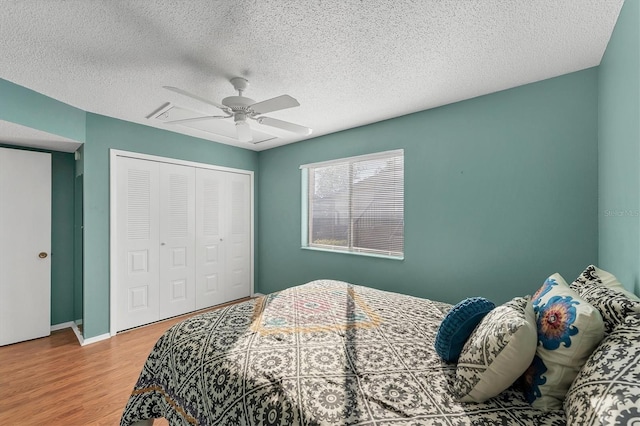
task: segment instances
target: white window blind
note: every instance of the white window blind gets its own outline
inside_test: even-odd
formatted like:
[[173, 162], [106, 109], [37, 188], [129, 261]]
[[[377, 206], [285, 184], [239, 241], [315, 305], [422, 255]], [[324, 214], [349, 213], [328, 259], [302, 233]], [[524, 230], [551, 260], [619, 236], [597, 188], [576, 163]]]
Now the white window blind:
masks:
[[306, 240], [303, 245], [314, 248], [380, 255], [402, 258], [404, 251], [404, 172], [403, 149], [306, 165], [301, 166], [306, 182], [306, 191], [303, 221], [306, 221]]

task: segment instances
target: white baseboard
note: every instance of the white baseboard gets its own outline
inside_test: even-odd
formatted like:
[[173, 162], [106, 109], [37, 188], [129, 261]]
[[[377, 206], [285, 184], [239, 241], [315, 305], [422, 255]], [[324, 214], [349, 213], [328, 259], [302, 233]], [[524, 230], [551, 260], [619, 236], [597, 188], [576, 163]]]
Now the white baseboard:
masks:
[[67, 328], [71, 328], [79, 342], [81, 346], [83, 346], [94, 343], [104, 340], [108, 339], [112, 336], [108, 333], [86, 339], [82, 335], [78, 327], [79, 324], [82, 324], [82, 320], [77, 320], [56, 324], [51, 326], [50, 330], [55, 331]]
[[261, 297], [265, 295], [263, 294], [258, 292], [254, 292], [256, 293], [253, 293], [252, 297]]
[[82, 347], [83, 343], [83, 339], [84, 341], [82, 334], [79, 329], [76, 323], [74, 322], [71, 328], [79, 342]]
[[80, 341], [81, 346], [83, 346], [95, 343], [104, 340], [111, 338], [111, 336], [108, 332], [104, 334], [100, 335], [86, 339], [85, 339], [80, 336], [78, 337], [82, 339]]
[[51, 325], [50, 331], [55, 331], [67, 328], [72, 328], [74, 324], [73, 320], [68, 322], [60, 323], [59, 324]]
[[79, 342], [82, 347], [84, 340], [80, 331], [77, 325], [82, 323], [82, 320], [77, 320], [75, 321], [71, 321], [63, 323], [57, 324], [51, 326], [51, 332], [67, 328], [71, 328]]

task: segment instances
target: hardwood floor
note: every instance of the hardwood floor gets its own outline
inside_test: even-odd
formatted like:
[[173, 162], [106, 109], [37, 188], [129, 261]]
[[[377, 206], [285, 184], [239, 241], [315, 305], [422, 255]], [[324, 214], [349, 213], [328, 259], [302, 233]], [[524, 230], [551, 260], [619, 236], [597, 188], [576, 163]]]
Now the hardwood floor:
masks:
[[[161, 334], [172, 325], [194, 314], [192, 314], [174, 318], [119, 334], [107, 340], [84, 346], [80, 346], [72, 330], [66, 329], [53, 332], [51, 336], [11, 345], [0, 348], [0, 425], [6, 426], [21, 425], [118, 425], [121, 414], [146, 359], [154, 344]], [[165, 419], [155, 420], [154, 426], [169, 424]]]

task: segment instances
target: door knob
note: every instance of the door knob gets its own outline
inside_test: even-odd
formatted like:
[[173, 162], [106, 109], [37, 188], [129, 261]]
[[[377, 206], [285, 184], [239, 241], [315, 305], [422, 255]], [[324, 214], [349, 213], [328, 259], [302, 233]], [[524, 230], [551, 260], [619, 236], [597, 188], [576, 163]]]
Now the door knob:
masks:
[[39, 258], [43, 259], [47, 257], [49, 255], [45, 252], [40, 252], [38, 256], [39, 256]]

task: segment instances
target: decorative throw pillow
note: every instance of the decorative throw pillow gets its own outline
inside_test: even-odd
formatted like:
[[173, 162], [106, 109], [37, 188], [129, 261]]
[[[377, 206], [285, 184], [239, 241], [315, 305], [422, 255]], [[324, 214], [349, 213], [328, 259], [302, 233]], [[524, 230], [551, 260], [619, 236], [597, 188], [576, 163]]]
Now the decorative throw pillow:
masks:
[[631, 300], [640, 301], [640, 297], [639, 297], [625, 288], [617, 279], [614, 275], [593, 265], [589, 265], [576, 279], [572, 284], [572, 287], [578, 287], [582, 284], [595, 284], [615, 290], [623, 294]]
[[621, 293], [610, 288], [594, 284], [583, 284], [577, 285], [573, 284], [569, 287], [574, 290], [584, 299], [593, 306], [598, 309], [602, 316], [605, 326], [605, 333], [608, 334], [630, 314], [635, 313], [640, 313], [640, 300], [633, 300]]
[[454, 394], [461, 402], [482, 402], [499, 394], [513, 384], [529, 366], [536, 351], [536, 339], [537, 335], [534, 312], [530, 301], [525, 298], [519, 297], [495, 308], [483, 318], [465, 344], [458, 361], [453, 389]]
[[584, 300], [568, 286], [560, 274], [554, 274], [548, 278], [540, 289], [531, 297], [536, 319], [538, 342], [535, 358], [524, 376], [525, 395], [533, 407], [543, 410], [553, 410], [560, 409], [568, 389], [583, 365], [604, 336], [604, 324], [599, 311]]
[[623, 425], [640, 424], [640, 314], [631, 314], [605, 338], [592, 354], [576, 378], [568, 392], [564, 406], [568, 424], [593, 425]]
[[436, 351], [441, 358], [449, 362], [456, 362], [467, 339], [481, 319], [496, 306], [494, 303], [482, 297], [472, 297], [464, 300], [455, 305], [447, 314], [441, 323], [435, 341], [435, 347]]
[[631, 313], [640, 312], [640, 298], [629, 292], [625, 289], [613, 275], [596, 267], [590, 264], [570, 286], [574, 290], [589, 303], [599, 310], [603, 318], [605, 325], [605, 333], [610, 333], [616, 326], [624, 321], [625, 317]]

